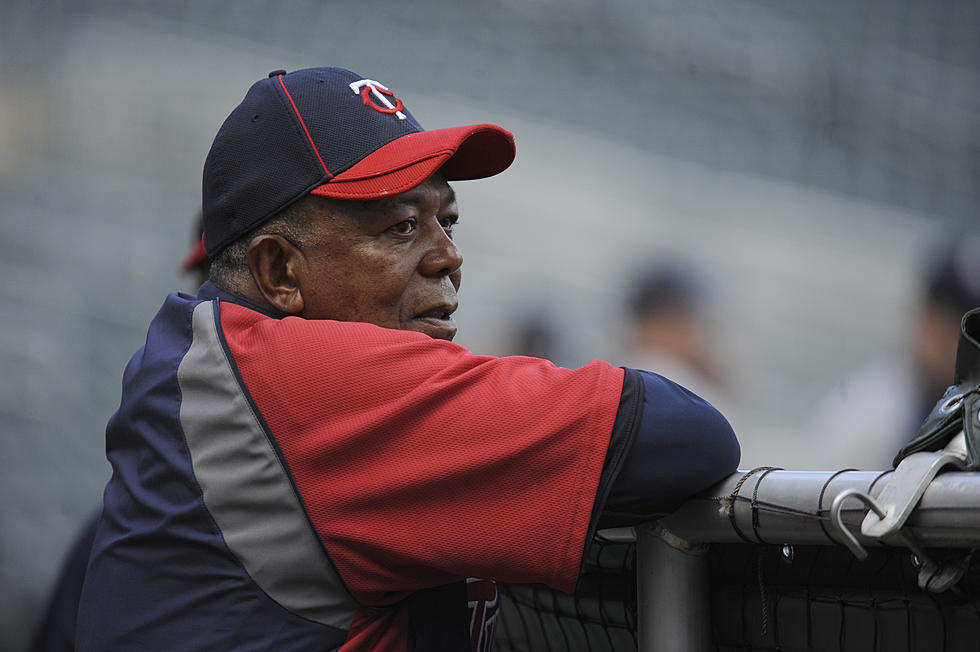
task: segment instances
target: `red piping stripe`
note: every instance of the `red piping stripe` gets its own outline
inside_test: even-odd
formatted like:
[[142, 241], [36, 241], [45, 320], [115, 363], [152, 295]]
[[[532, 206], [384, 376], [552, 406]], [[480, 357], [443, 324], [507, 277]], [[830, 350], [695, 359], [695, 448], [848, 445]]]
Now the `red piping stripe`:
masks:
[[305, 132], [313, 150], [321, 165], [325, 173], [331, 178], [335, 177], [326, 167], [321, 157], [309, 131], [288, 90], [286, 88], [282, 80], [282, 74], [276, 77], [290, 102], [296, 115], [298, 118]]

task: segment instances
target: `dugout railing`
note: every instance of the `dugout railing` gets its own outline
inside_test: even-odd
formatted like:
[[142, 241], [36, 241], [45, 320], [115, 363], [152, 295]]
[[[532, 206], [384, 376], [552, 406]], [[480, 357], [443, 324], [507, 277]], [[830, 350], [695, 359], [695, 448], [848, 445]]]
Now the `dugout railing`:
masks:
[[869, 511], [879, 510], [883, 491], [892, 483], [894, 472], [839, 471], [823, 472], [779, 470], [766, 467], [738, 472], [661, 521], [633, 529], [599, 532], [574, 595], [561, 594], [540, 586], [502, 585], [498, 648], [502, 650], [562, 651], [605, 650], [651, 652], [819, 651], [941, 651], [980, 650], [980, 563], [975, 563], [971, 549], [980, 546], [980, 473], [944, 472], [922, 484], [900, 527], [886, 537], [866, 536], [860, 531]]

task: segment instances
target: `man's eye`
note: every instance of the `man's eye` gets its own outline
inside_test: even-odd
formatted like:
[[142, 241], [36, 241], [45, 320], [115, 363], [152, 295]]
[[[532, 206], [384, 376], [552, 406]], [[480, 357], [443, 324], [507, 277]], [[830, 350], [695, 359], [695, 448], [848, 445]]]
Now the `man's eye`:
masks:
[[391, 231], [399, 235], [408, 235], [414, 232], [416, 228], [416, 224], [415, 220], [405, 220], [390, 227]]
[[445, 230], [451, 231], [454, 226], [458, 223], [459, 217], [455, 215], [451, 215], [453, 216], [448, 216], [441, 219], [440, 223]]

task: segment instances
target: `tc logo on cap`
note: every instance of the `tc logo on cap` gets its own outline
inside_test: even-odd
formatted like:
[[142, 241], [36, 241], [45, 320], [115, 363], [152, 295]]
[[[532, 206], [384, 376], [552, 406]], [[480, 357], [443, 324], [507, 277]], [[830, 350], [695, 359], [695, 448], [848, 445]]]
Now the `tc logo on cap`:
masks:
[[[404, 106], [401, 99], [395, 98], [395, 103], [393, 106], [387, 97], [394, 97], [394, 94], [383, 85], [376, 81], [368, 79], [362, 79], [358, 81], [350, 83], [349, 86], [355, 94], [361, 95], [364, 105], [368, 106], [382, 113], [395, 115], [403, 121], [406, 117], [402, 110]], [[377, 105], [371, 98], [372, 95], [385, 106], [384, 107]]]

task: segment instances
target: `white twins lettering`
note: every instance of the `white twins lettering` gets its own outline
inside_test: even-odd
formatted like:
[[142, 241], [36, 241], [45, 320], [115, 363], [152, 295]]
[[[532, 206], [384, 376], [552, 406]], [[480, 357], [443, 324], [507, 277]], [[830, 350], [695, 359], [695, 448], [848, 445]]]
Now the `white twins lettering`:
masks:
[[[405, 114], [401, 111], [405, 108], [401, 100], [395, 97], [395, 104], [391, 103], [388, 98], [395, 95], [383, 85], [376, 81], [368, 79], [362, 79], [358, 81], [350, 83], [349, 86], [354, 93], [362, 97], [364, 105], [368, 106], [382, 113], [395, 115], [402, 120], [406, 119]], [[373, 101], [372, 96], [385, 106], [380, 106]]]

